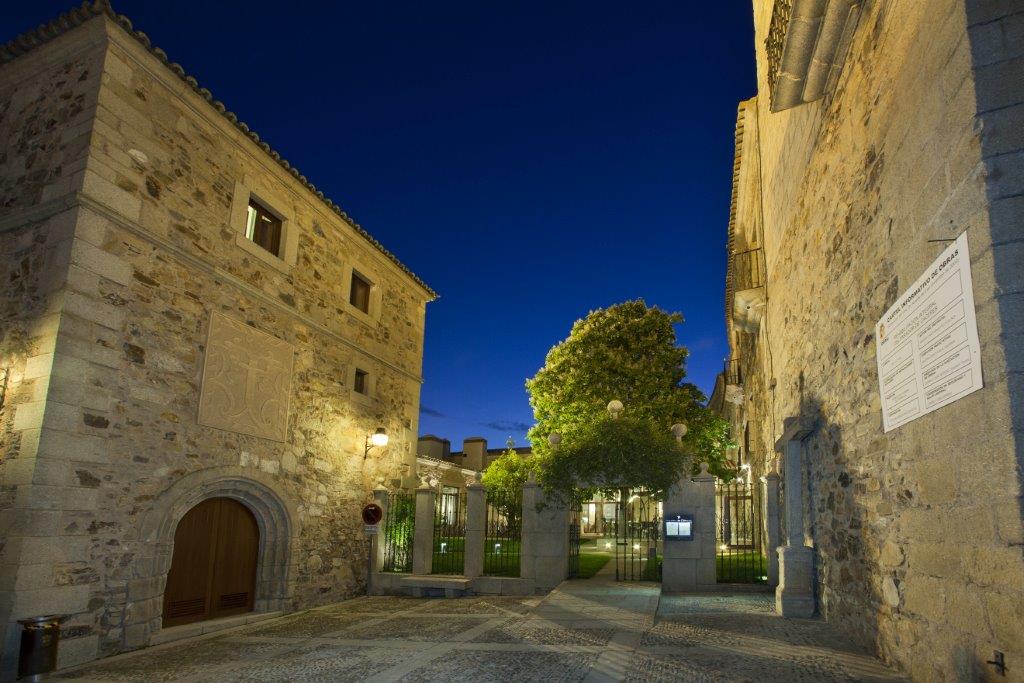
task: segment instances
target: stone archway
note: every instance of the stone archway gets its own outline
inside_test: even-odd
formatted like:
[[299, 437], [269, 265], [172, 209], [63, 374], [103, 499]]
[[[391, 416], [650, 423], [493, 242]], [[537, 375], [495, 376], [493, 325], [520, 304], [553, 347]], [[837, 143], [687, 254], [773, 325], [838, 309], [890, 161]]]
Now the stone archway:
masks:
[[146, 625], [142, 629], [148, 636], [161, 629], [163, 593], [172, 558], [174, 537], [178, 524], [187, 512], [203, 501], [213, 498], [228, 498], [241, 502], [252, 512], [259, 529], [259, 541], [254, 606], [254, 611], [261, 612], [291, 609], [294, 577], [292, 566], [298, 534], [297, 511], [280, 492], [274, 479], [263, 473], [237, 467], [222, 467], [197, 471], [184, 476], [157, 498], [141, 520], [137, 542], [138, 555], [135, 561], [134, 579], [129, 582], [129, 602], [141, 602], [149, 606], [137, 610], [137, 619], [130, 609], [126, 627]]

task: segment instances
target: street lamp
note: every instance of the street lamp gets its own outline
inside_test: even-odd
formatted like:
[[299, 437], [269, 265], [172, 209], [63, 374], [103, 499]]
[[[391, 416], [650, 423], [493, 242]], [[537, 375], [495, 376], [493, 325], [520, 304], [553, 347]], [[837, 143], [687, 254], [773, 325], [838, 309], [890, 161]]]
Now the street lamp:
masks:
[[607, 410], [610, 416], [614, 419], [618, 418], [625, 408], [623, 404], [620, 400], [614, 399], [607, 404]]
[[384, 427], [378, 427], [374, 433], [366, 436], [364, 447], [364, 461], [372, 447], [386, 447], [389, 441], [389, 437]]
[[549, 444], [552, 448], [556, 448], [562, 441], [562, 437], [560, 433], [556, 432], [551, 432], [548, 437]]

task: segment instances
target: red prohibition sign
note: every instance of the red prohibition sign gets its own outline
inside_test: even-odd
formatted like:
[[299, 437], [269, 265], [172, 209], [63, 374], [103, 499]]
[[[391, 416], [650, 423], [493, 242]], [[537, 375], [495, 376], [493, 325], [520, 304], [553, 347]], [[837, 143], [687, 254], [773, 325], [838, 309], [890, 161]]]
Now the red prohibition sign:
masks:
[[383, 515], [383, 511], [381, 507], [375, 503], [369, 503], [364, 506], [361, 513], [364, 524], [369, 525], [377, 525], [382, 519]]

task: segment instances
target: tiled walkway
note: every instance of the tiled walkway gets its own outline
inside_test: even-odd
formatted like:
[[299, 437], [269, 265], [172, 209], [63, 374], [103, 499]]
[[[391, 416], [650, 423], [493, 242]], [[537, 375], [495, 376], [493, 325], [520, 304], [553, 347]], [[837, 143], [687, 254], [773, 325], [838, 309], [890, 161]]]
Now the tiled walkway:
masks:
[[157, 647], [109, 659], [61, 676], [66, 679], [100, 681], [512, 681], [856, 681], [897, 680], [891, 672], [820, 620], [783, 620], [772, 613], [770, 595], [660, 596], [654, 584], [618, 584], [597, 579], [567, 582], [545, 598], [507, 598], [419, 599], [388, 597], [361, 598], [246, 627], [209, 638]]

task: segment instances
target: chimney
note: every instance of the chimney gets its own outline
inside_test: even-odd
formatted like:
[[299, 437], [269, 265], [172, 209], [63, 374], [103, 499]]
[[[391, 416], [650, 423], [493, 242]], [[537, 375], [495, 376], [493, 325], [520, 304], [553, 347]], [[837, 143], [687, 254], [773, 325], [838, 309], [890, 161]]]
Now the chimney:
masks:
[[487, 463], [485, 459], [487, 448], [487, 442], [485, 438], [478, 437], [465, 438], [463, 444], [463, 451], [465, 458], [463, 464], [465, 468], [477, 471], [482, 471]]
[[438, 459], [444, 459], [450, 457], [450, 442], [446, 439], [442, 439], [436, 436], [427, 434], [418, 439], [417, 450], [417, 455]]

